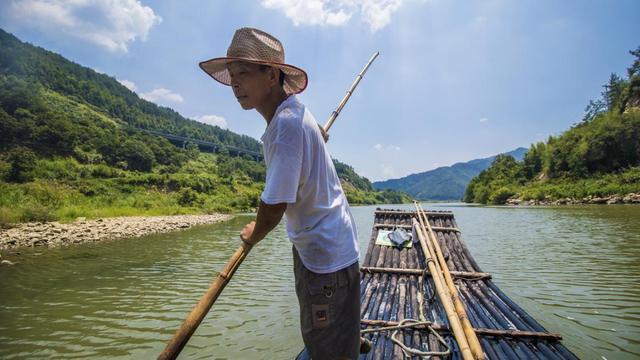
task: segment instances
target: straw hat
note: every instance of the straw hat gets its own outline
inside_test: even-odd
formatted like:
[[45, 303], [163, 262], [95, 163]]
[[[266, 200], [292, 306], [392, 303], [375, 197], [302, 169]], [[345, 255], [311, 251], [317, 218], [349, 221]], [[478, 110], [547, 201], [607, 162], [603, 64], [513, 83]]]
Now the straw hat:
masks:
[[234, 61], [243, 61], [271, 66], [280, 69], [285, 74], [284, 83], [284, 89], [287, 94], [296, 94], [301, 92], [306, 88], [308, 80], [307, 75], [304, 70], [299, 68], [285, 63], [284, 49], [280, 41], [271, 35], [258, 29], [250, 28], [239, 28], [235, 33], [227, 52], [227, 56], [207, 60], [199, 63], [200, 68], [220, 83], [230, 85], [231, 79], [227, 68], [227, 64]]

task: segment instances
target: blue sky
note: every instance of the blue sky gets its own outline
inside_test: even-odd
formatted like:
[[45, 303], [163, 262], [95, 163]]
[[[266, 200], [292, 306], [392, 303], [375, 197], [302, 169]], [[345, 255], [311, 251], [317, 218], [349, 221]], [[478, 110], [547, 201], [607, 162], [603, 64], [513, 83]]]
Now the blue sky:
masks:
[[373, 180], [393, 178], [508, 151], [562, 132], [580, 119], [588, 100], [597, 98], [610, 73], [624, 74], [632, 59], [627, 51], [640, 46], [640, 1], [460, 0], [258, 0], [254, 1], [10, 0], [0, 3], [0, 27], [27, 41], [58, 53], [78, 63], [115, 77], [144, 97], [194, 119], [223, 126], [259, 139], [266, 124], [256, 111], [242, 111], [229, 89], [215, 82], [198, 68], [197, 62], [225, 54], [234, 30], [243, 26], [258, 27], [276, 36], [284, 43], [287, 62], [307, 70], [310, 86], [299, 96], [320, 123], [324, 123], [362, 67], [376, 50], [381, 53], [331, 130], [330, 151], [334, 157], [353, 166], [360, 173]]

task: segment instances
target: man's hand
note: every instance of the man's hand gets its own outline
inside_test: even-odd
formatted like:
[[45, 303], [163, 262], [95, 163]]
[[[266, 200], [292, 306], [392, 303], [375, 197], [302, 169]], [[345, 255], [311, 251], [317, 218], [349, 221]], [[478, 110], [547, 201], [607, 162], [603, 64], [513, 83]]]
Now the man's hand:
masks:
[[323, 126], [319, 124], [318, 125], [318, 126], [320, 130], [322, 136], [326, 144], [327, 141], [328, 143], [329, 138], [329, 134], [325, 131]]
[[253, 246], [263, 239], [281, 220], [287, 207], [287, 203], [283, 203], [270, 205], [260, 201], [256, 221], [253, 221], [246, 225], [240, 233], [240, 237], [244, 244], [249, 246]]
[[253, 246], [254, 244], [258, 242], [252, 240], [252, 236], [254, 229], [255, 225], [255, 221], [253, 221], [249, 223], [245, 225], [245, 226], [241, 232], [240, 237], [242, 241], [248, 244]]

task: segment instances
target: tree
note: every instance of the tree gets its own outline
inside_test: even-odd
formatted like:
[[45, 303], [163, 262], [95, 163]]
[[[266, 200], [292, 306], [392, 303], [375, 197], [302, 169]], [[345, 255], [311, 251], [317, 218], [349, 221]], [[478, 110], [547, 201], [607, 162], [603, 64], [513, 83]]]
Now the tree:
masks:
[[640, 107], [640, 46], [635, 50], [630, 51], [631, 55], [635, 56], [634, 62], [632, 64], [627, 70], [629, 85], [625, 96], [623, 102], [622, 106], [621, 111], [625, 111], [629, 107]]
[[614, 73], [613, 72], [610, 76], [608, 84], [604, 85], [604, 90], [602, 94], [608, 111], [619, 110], [622, 106], [622, 97], [625, 87], [625, 81], [621, 77]]
[[151, 171], [155, 159], [151, 150], [143, 143], [137, 140], [127, 139], [119, 150], [120, 157], [127, 162], [127, 169], [132, 170], [145, 171]]
[[542, 171], [543, 161], [543, 154], [545, 150], [545, 144], [541, 142], [532, 145], [525, 155], [523, 161], [523, 168], [525, 177], [530, 180], [534, 178], [538, 174]]
[[29, 173], [35, 168], [37, 159], [35, 153], [28, 148], [20, 146], [13, 149], [8, 153], [7, 160], [10, 166], [10, 169], [7, 175], [7, 181], [21, 183], [33, 180], [33, 176]]

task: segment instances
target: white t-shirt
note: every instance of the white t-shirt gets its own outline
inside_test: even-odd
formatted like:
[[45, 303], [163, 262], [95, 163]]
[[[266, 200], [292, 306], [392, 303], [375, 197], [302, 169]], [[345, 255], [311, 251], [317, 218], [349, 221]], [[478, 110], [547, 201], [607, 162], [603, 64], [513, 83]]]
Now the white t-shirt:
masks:
[[316, 273], [327, 273], [336, 271], [351, 265], [357, 261], [359, 256], [355, 223], [334, 166], [314, 117], [292, 94], [279, 105], [273, 118], [262, 136], [264, 155], [267, 167], [265, 188], [260, 199], [267, 204], [287, 203], [285, 214], [287, 231], [290, 240], [296, 248], [305, 267]]

